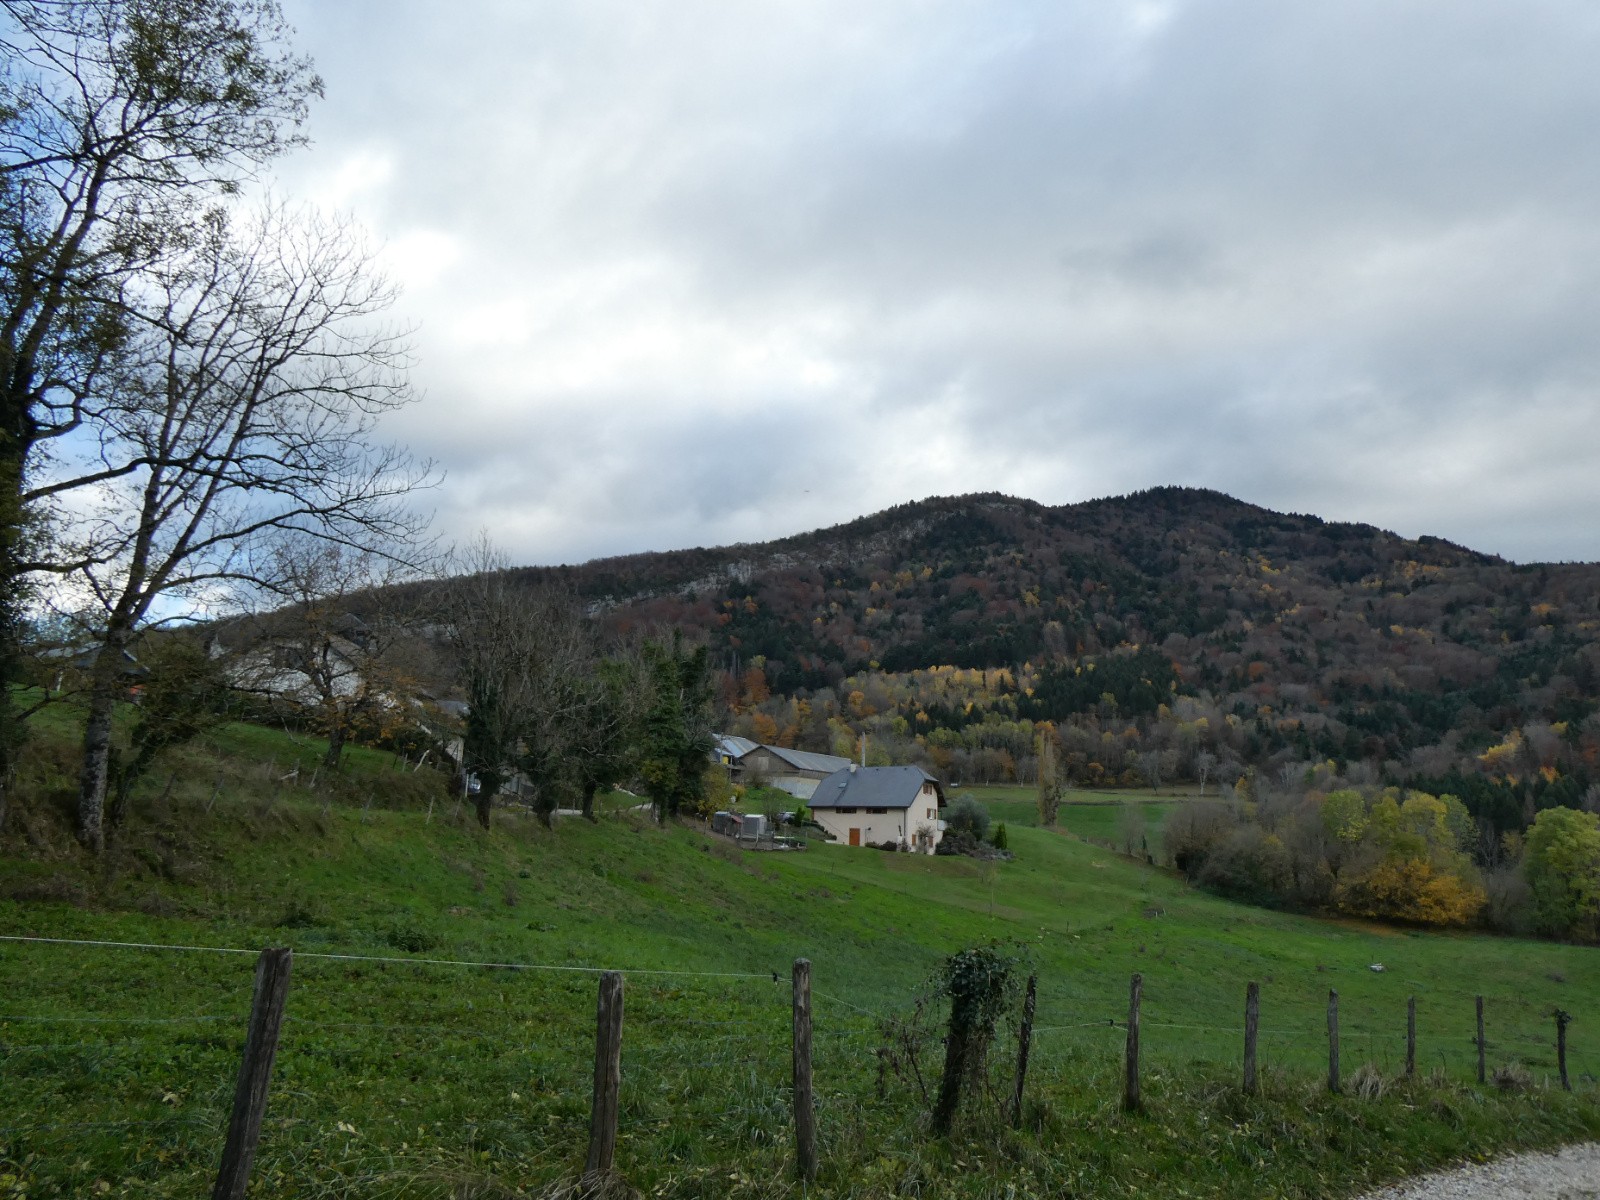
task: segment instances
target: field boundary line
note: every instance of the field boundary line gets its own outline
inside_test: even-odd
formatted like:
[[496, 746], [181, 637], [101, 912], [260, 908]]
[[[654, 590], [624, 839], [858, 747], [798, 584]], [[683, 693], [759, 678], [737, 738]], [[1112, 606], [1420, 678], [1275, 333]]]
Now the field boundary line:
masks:
[[[614, 968], [590, 966], [399, 957], [293, 950], [297, 958], [394, 964], [431, 965], [514, 970], [530, 970], [598, 974], [615, 971], [630, 975], [778, 980], [777, 972], [721, 972], [634, 968]], [[0, 935], [0, 941], [9, 942], [131, 949], [203, 952], [257, 956], [262, 952], [258, 949], [178, 944], [148, 943], [10, 935]]]

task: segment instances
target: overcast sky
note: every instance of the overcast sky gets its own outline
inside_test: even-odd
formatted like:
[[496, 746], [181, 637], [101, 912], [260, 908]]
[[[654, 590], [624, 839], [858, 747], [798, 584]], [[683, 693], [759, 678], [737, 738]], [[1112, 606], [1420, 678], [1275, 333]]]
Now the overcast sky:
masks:
[[1444, 537], [1515, 559], [1600, 559], [1600, 13], [1593, 0], [1143, 0], [747, 0], [286, 0], [287, 11], [328, 85], [310, 123], [314, 146], [279, 167], [279, 189], [351, 212], [383, 240], [415, 338], [423, 397], [390, 431], [449, 471], [430, 503], [449, 539], [487, 529], [516, 562], [535, 563], [784, 536], [929, 495], [995, 490], [1058, 504], [1171, 483], [1213, 487], [1258, 504]]

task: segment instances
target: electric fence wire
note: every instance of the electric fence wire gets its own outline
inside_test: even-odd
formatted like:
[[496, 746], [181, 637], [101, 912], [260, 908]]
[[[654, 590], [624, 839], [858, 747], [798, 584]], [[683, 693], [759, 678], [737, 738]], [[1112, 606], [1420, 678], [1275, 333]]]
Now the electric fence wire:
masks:
[[[295, 950], [296, 958], [405, 965], [430, 965], [518, 971], [542, 971], [593, 974], [616, 972], [626, 975], [672, 977], [779, 980], [778, 972], [725, 972], [640, 968], [620, 968], [582, 965], [463, 960], [371, 955]], [[9, 935], [0, 935], [0, 942], [166, 951], [196, 952], [257, 956], [262, 952], [258, 949], [159, 943], [147, 943]]]

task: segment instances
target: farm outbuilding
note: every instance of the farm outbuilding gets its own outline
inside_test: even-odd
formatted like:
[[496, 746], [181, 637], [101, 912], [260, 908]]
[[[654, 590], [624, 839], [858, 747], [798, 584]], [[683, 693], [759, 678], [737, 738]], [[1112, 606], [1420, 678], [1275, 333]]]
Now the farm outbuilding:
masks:
[[717, 735], [714, 752], [735, 782], [748, 783], [759, 780], [803, 800], [808, 800], [821, 780], [850, 764], [848, 759], [838, 756], [756, 743], [728, 735]]

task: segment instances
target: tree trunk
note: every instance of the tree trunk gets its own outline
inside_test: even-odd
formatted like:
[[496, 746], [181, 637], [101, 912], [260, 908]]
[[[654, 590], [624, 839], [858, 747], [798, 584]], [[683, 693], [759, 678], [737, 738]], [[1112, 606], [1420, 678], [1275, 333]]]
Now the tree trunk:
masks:
[[83, 759], [78, 808], [78, 836], [83, 845], [96, 854], [104, 850], [104, 812], [110, 765], [112, 725], [115, 703], [115, 695], [99, 685], [99, 674], [97, 670], [95, 687], [91, 695], [85, 726]]
[[124, 651], [132, 631], [119, 627], [115, 615], [97, 654], [91, 675], [78, 808], [78, 835], [81, 843], [97, 854], [103, 851], [105, 842], [105, 804], [112, 767], [112, 737], [115, 708], [124, 684]]
[[[593, 781], [585, 781], [582, 802], [582, 814], [585, 819], [591, 822], [598, 822], [594, 810], [594, 804], [598, 786]], [[0, 823], [3, 823], [3, 798], [0, 798]]]
[[321, 765], [330, 773], [338, 769], [342, 756], [342, 752], [347, 740], [347, 731], [342, 721], [336, 720], [330, 726], [327, 751]]
[[489, 830], [491, 826], [491, 815], [494, 796], [487, 787], [480, 787], [479, 791], [474, 798], [474, 804], [478, 822], [485, 831]]
[[131, 794], [134, 786], [143, 773], [143, 768], [138, 758], [127, 764], [117, 763], [114, 755], [108, 765], [108, 792], [114, 781], [114, 789], [107, 816], [107, 824], [114, 830], [121, 827], [125, 822], [129, 811]]

